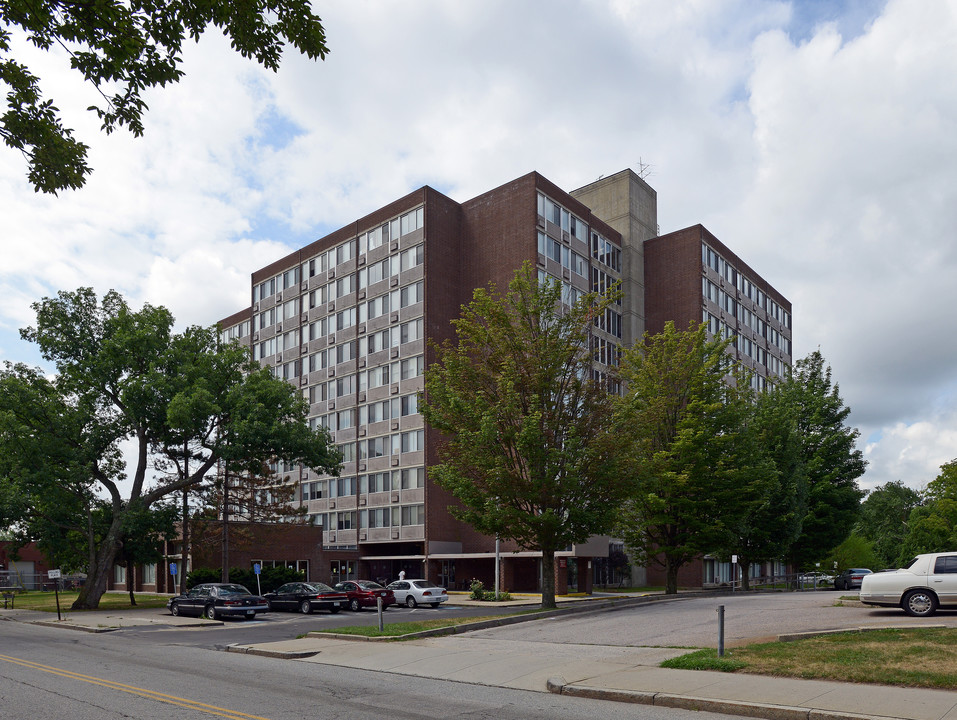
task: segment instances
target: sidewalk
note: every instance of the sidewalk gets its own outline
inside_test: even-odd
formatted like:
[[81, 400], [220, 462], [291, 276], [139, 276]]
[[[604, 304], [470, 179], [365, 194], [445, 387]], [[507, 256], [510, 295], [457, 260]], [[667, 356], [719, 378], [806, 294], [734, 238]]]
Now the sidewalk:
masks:
[[[347, 640], [318, 633], [301, 638], [277, 642], [229, 646], [228, 651], [298, 661], [485, 685], [600, 699], [715, 712], [776, 720], [867, 720], [895, 718], [903, 720], [957, 720], [957, 692], [759, 676], [755, 675], [662, 669], [659, 662], [684, 653], [684, 649], [649, 647], [615, 647], [484, 639], [466, 634], [392, 642]], [[220, 625], [219, 621], [169, 616], [164, 609], [67, 613], [59, 624], [55, 615], [23, 610], [0, 610], [0, 618], [102, 633], [126, 626], [153, 624], [184, 626]], [[607, 598], [594, 598], [582, 606], [599, 609]], [[537, 604], [537, 599], [518, 598], [512, 604]], [[472, 604], [465, 596], [453, 596], [455, 604]]]

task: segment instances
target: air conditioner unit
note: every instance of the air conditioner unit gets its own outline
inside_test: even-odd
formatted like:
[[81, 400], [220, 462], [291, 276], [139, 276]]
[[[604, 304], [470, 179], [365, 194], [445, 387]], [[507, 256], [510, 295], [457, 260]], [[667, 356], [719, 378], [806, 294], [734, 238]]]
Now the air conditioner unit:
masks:
[[394, 529], [393, 531], [392, 529], [392, 539], [398, 539], [399, 537], [399, 531], [398, 529]]
[[[364, 496], [360, 496], [359, 501], [359, 506], [363, 506], [367, 504], [367, 498]], [[364, 469], [364, 466], [360, 468], [360, 469]]]

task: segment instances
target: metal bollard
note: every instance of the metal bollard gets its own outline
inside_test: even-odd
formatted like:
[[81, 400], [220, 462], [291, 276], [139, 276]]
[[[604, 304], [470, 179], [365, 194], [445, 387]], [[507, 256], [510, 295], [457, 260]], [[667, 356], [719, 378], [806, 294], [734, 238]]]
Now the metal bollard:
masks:
[[718, 657], [723, 657], [724, 653], [724, 631], [725, 609], [725, 605], [720, 605], [717, 609], [719, 621]]
[[381, 632], [384, 630], [383, 617], [383, 607], [382, 600], [381, 596], [377, 598], [378, 625], [379, 632]]

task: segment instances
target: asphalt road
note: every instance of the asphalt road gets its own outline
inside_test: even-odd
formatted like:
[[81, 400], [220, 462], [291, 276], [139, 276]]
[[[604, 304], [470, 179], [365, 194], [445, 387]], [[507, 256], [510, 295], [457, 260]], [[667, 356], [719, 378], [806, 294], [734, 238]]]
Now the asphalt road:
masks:
[[571, 643], [624, 646], [718, 647], [718, 606], [725, 606], [725, 645], [729, 647], [754, 642], [775, 640], [780, 634], [870, 626], [901, 626], [934, 623], [957, 627], [957, 611], [939, 611], [930, 621], [911, 618], [898, 609], [868, 608], [856, 603], [839, 604], [842, 597], [856, 597], [856, 593], [818, 591], [728, 595], [703, 597], [687, 596], [604, 612], [579, 615], [560, 620], [546, 619], [473, 633], [476, 637], [555, 643]]
[[[162, 634], [143, 635], [122, 631], [94, 634], [3, 621], [0, 648], [0, 718], [28, 718], [32, 720], [171, 720], [208, 720], [215, 717], [233, 720], [384, 720], [421, 720], [425, 718], [464, 720], [621, 720], [632, 718], [655, 720], [725, 720], [731, 716], [620, 703], [459, 683], [222, 652], [165, 641]], [[195, 637], [217, 632], [212, 629], [195, 629]]]

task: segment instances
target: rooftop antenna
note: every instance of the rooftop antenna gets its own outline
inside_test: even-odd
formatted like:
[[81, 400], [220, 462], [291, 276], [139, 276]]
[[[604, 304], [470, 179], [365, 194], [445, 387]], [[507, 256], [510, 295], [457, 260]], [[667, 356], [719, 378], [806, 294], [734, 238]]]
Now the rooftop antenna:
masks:
[[638, 173], [639, 178], [644, 179], [652, 174], [652, 164], [646, 163], [639, 157], [638, 169]]

